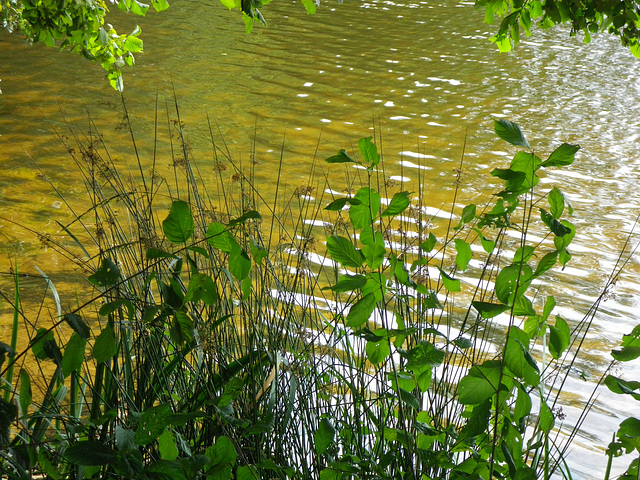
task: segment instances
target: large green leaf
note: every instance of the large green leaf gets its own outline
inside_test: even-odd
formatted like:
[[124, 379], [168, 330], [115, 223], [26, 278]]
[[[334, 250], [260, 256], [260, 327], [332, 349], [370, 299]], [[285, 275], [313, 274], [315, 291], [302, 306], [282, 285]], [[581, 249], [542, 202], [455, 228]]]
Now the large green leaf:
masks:
[[73, 371], [79, 371], [84, 362], [86, 339], [75, 333], [73, 333], [66, 345], [62, 359], [61, 364], [63, 375], [66, 379]]
[[90, 335], [90, 330], [86, 323], [82, 319], [78, 314], [69, 313], [64, 315], [64, 319], [81, 338], [88, 339]]
[[172, 203], [169, 215], [167, 216], [162, 225], [164, 234], [171, 243], [178, 244], [185, 243], [190, 239], [194, 232], [194, 222], [189, 205], [185, 201], [177, 200]]
[[570, 344], [570, 330], [566, 321], [560, 317], [556, 315], [556, 322], [555, 326], [549, 325], [550, 335], [549, 350], [553, 358], [558, 359]]
[[553, 187], [553, 189], [549, 192], [548, 196], [548, 200], [550, 207], [550, 212], [554, 219], [560, 219], [564, 211], [565, 205], [564, 195], [562, 193], [557, 187]]
[[247, 253], [236, 243], [233, 247], [229, 257], [229, 270], [234, 277], [238, 280], [243, 280], [247, 278], [251, 269], [251, 261]]
[[359, 140], [359, 149], [362, 155], [365, 162], [369, 163], [371, 168], [375, 168], [380, 161], [380, 156], [377, 150], [376, 146], [372, 141], [372, 137], [367, 137]]
[[469, 263], [472, 258], [472, 254], [471, 247], [465, 240], [459, 239], [455, 239], [454, 242], [457, 253], [456, 256], [456, 264], [459, 270], [463, 271], [466, 270]]
[[509, 306], [504, 304], [497, 304], [493, 303], [476, 301], [472, 301], [473, 307], [479, 312], [482, 317], [487, 319], [492, 318], [509, 309]]
[[24, 369], [21, 369], [20, 374], [20, 398], [19, 396], [21, 411], [22, 409], [22, 415], [26, 416], [28, 412], [28, 408], [32, 403], [33, 398], [32, 394], [32, 390], [30, 378], [28, 371]]
[[194, 327], [193, 322], [187, 312], [179, 310], [174, 313], [170, 329], [170, 337], [176, 344], [181, 345], [184, 343], [190, 343], [194, 338]]
[[477, 405], [483, 403], [497, 393], [502, 371], [502, 366], [496, 362], [486, 362], [482, 365], [472, 367], [467, 375], [461, 379], [458, 385], [458, 395], [460, 403], [467, 405]]
[[171, 461], [176, 460], [179, 454], [175, 439], [171, 431], [166, 427], [158, 439], [158, 448], [160, 455], [163, 460]]
[[358, 290], [362, 288], [367, 282], [366, 276], [360, 275], [342, 275], [336, 284], [332, 286], [328, 287], [324, 287], [323, 290], [330, 290], [336, 292], [342, 292]]
[[494, 120], [494, 125], [495, 133], [502, 139], [513, 145], [526, 147], [530, 149], [529, 144], [525, 138], [520, 128], [516, 123], [503, 119]]
[[575, 159], [575, 154], [580, 148], [580, 146], [563, 143], [551, 154], [547, 160], [543, 162], [542, 166], [547, 167], [560, 166], [564, 166], [569, 165], [573, 163]]
[[356, 303], [352, 305], [347, 316], [347, 326], [354, 328], [359, 328], [370, 319], [376, 306], [377, 302], [376, 294], [372, 292], [360, 298]]
[[507, 366], [514, 375], [526, 381], [527, 385], [533, 386], [537, 386], [540, 380], [538, 367], [535, 361], [532, 357], [528, 349], [529, 336], [523, 331], [512, 325], [509, 330], [508, 340], [504, 350], [504, 359]]
[[116, 264], [111, 260], [109, 258], [103, 257], [99, 269], [87, 278], [94, 285], [98, 287], [108, 287], [117, 284], [120, 280], [120, 271]]
[[327, 158], [326, 161], [328, 163], [358, 163], [350, 157], [349, 157], [344, 149], [341, 149], [337, 155]]
[[453, 293], [461, 291], [461, 287], [460, 280], [456, 279], [448, 274], [443, 270], [439, 266], [438, 269], [441, 275], [441, 280], [446, 289], [450, 292]]
[[387, 208], [380, 214], [381, 217], [386, 216], [394, 216], [399, 214], [406, 210], [410, 203], [409, 192], [405, 191], [396, 193], [393, 197]]
[[320, 421], [317, 429], [314, 435], [314, 442], [316, 453], [319, 455], [323, 455], [331, 444], [333, 443], [335, 435], [335, 429], [329, 418], [323, 417]]
[[390, 348], [389, 342], [386, 338], [382, 340], [375, 342], [370, 341], [366, 343], [365, 348], [365, 352], [369, 361], [373, 364], [378, 364], [384, 361], [391, 353]]
[[197, 302], [201, 300], [206, 304], [212, 306], [216, 304], [219, 300], [218, 292], [215, 284], [213, 280], [210, 276], [200, 273], [193, 273], [190, 279], [188, 287], [183, 301], [185, 304], [190, 301]]
[[353, 198], [361, 203], [357, 204], [351, 203], [349, 210], [349, 217], [354, 228], [358, 230], [370, 228], [377, 216], [381, 206], [381, 197], [374, 189], [363, 187], [358, 191]]
[[171, 414], [171, 408], [169, 404], [162, 404], [150, 408], [143, 412], [139, 421], [134, 438], [136, 445], [141, 446], [147, 445], [157, 439], [158, 439], [166, 427], [170, 424]]
[[212, 222], [208, 227], [206, 237], [209, 244], [222, 251], [229, 254], [237, 243], [235, 239], [223, 224], [216, 222]]
[[502, 269], [496, 278], [495, 289], [496, 296], [500, 302], [508, 305], [512, 305], [517, 296], [524, 295], [531, 281], [533, 270], [527, 265], [513, 264]]
[[115, 336], [112, 328], [108, 323], [96, 339], [93, 349], [93, 355], [97, 362], [105, 362], [112, 358], [117, 352], [117, 345]]
[[69, 446], [64, 452], [65, 458], [74, 465], [87, 466], [100, 466], [115, 463], [118, 459], [118, 452], [101, 442], [92, 440], [78, 441]]
[[346, 238], [334, 235], [327, 238], [327, 248], [332, 259], [346, 267], [361, 267], [364, 263], [364, 256], [361, 251], [356, 249], [352, 242]]

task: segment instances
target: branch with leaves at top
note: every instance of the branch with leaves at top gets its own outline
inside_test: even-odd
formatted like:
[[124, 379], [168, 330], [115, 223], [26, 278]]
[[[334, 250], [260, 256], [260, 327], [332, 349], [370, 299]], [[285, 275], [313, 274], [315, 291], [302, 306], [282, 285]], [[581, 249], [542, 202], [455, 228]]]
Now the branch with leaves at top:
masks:
[[590, 0], [476, 0], [475, 5], [485, 9], [485, 21], [491, 24], [497, 16], [501, 21], [498, 31], [491, 39], [502, 52], [509, 51], [519, 43], [520, 34], [523, 30], [526, 36], [530, 36], [532, 26], [547, 29], [559, 24], [568, 24], [572, 27], [570, 33], [573, 37], [578, 33], [582, 34], [585, 44], [591, 41], [591, 34], [605, 32], [619, 37], [623, 46], [629, 47], [634, 56], [640, 58], [640, 2], [636, 0], [624, 0], [609, 2]]

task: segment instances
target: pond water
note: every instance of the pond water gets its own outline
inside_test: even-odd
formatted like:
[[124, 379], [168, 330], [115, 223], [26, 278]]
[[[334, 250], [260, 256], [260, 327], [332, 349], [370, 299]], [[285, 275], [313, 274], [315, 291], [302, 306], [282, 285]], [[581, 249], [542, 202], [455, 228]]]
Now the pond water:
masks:
[[[640, 114], [640, 62], [610, 38], [598, 38], [589, 46], [561, 31], [536, 32], [511, 54], [499, 54], [487, 38], [494, 27], [482, 23], [483, 15], [469, 2], [429, 0], [411, 3], [384, 1], [323, 2], [316, 15], [307, 16], [301, 4], [279, 0], [264, 9], [269, 25], [246, 35], [238, 12], [227, 12], [221, 5], [178, 1], [165, 13], [138, 20], [115, 12], [114, 25], [123, 32], [140, 21], [146, 52], [138, 56], [136, 68], [125, 70], [125, 97], [142, 158], [150, 160], [157, 98], [162, 106], [177, 99], [193, 155], [204, 172], [213, 168], [207, 116], [214, 122], [233, 157], [254, 165], [255, 180], [265, 198], [271, 197], [281, 156], [285, 172], [280, 187], [290, 192], [326, 170], [317, 163], [342, 148], [351, 149], [359, 137], [376, 135], [384, 149], [386, 174], [410, 186], [420, 176], [429, 206], [438, 209], [452, 201], [458, 165], [464, 150], [463, 180], [457, 200], [486, 202], [497, 186], [488, 174], [494, 167], [505, 167], [515, 150], [493, 135], [493, 118], [507, 118], [520, 124], [534, 148], [545, 156], [562, 142], [577, 143], [582, 147], [573, 166], [546, 173], [542, 187], [559, 186], [575, 209], [573, 223], [578, 227], [571, 266], [554, 277], [560, 285], [557, 314], [577, 323], [600, 292], [632, 230], [640, 205]], [[121, 121], [120, 97], [108, 86], [101, 70], [80, 58], [40, 47], [26, 48], [18, 37], [3, 33], [0, 38], [2, 91], [0, 110], [0, 271], [7, 272], [16, 254], [21, 271], [35, 273], [34, 264], [62, 283], [72, 271], [63, 260], [47, 251], [19, 224], [37, 232], [56, 232], [55, 220], [69, 215], [43, 174], [66, 196], [81, 203], [84, 190], [75, 166], [54, 134], [68, 122], [85, 129], [90, 117], [123, 166], [132, 160], [127, 133], [116, 128]], [[609, 361], [608, 350], [635, 325], [640, 304], [640, 265], [635, 255], [599, 312], [585, 344], [586, 356], [576, 368], [597, 378]], [[628, 406], [604, 391], [575, 443], [574, 478], [601, 478], [605, 465], [604, 448]], [[588, 398], [594, 383], [574, 376], [568, 389], [573, 394], [565, 408], [570, 424], [577, 406]], [[4, 309], [0, 327], [4, 339], [9, 319]]]

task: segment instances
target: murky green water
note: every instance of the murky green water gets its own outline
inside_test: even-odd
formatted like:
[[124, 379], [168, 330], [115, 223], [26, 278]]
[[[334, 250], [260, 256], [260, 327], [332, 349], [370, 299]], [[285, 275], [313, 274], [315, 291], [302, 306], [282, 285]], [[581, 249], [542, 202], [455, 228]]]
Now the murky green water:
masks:
[[[640, 210], [639, 178], [640, 174], [640, 63], [613, 41], [601, 39], [588, 47], [560, 32], [537, 32], [512, 55], [499, 55], [486, 39], [490, 30], [469, 2], [427, 0], [414, 3], [346, 1], [342, 6], [329, 0], [310, 18], [298, 3], [279, 0], [264, 10], [270, 25], [246, 36], [238, 14], [198, 2], [176, 2], [168, 12], [141, 20], [146, 49], [135, 68], [125, 73], [125, 95], [142, 157], [150, 164], [157, 93], [162, 121], [165, 102], [172, 103], [174, 90], [193, 154], [206, 178], [213, 168], [207, 114], [218, 127], [233, 157], [246, 163], [256, 160], [255, 175], [262, 194], [269, 198], [281, 155], [286, 169], [281, 185], [289, 193], [323, 171], [313, 163], [374, 133], [382, 139], [387, 175], [410, 185], [418, 179], [418, 162], [429, 206], [437, 209], [451, 201], [456, 172], [467, 137], [461, 201], [482, 201], [494, 191], [487, 172], [497, 166], [504, 166], [515, 151], [492, 135], [492, 118], [506, 117], [521, 124], [535, 148], [546, 155], [563, 140], [583, 146], [572, 168], [548, 174], [541, 185], [561, 187], [576, 210], [573, 221], [578, 228], [572, 265], [556, 277], [566, 285], [556, 296], [567, 300], [557, 313], [577, 323], [609, 275]], [[104, 80], [101, 70], [76, 57], [38, 47], [24, 48], [18, 36], [0, 36], [2, 95], [0, 99], [0, 271], [5, 272], [15, 253], [22, 270], [33, 273], [36, 264], [62, 284], [73, 271], [63, 259], [42, 248], [20, 224], [38, 232], [57, 232], [56, 219], [68, 217], [68, 209], [41, 177], [42, 173], [67, 197], [82, 204], [84, 191], [74, 165], [53, 133], [69, 122], [86, 132], [90, 115], [120, 166], [134, 162], [126, 133], [116, 128], [121, 119], [119, 99]], [[586, 346], [587, 357], [579, 367], [597, 374], [609, 360], [606, 349], [637, 322], [640, 287], [637, 255], [599, 312]], [[577, 445], [605, 445], [626, 408], [616, 398], [603, 394]], [[575, 476], [588, 478], [605, 467], [601, 450], [585, 456], [579, 447]], [[586, 399], [591, 385], [574, 376], [569, 387], [577, 404]], [[116, 25], [131, 25], [137, 20], [116, 15]], [[565, 405], [569, 424], [576, 407]], [[170, 159], [161, 157], [158, 164], [165, 169]], [[3, 316], [2, 337], [8, 332]]]

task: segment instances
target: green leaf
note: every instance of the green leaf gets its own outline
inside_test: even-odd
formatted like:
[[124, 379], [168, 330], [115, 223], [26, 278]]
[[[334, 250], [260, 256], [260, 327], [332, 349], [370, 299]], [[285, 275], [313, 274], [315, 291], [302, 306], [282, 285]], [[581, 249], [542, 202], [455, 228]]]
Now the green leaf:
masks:
[[542, 167], [566, 166], [573, 163], [575, 159], [575, 154], [580, 148], [580, 146], [564, 143], [554, 150], [547, 160], [543, 162]]
[[166, 427], [158, 439], [158, 448], [160, 456], [163, 460], [172, 461], [176, 460], [178, 458], [179, 452], [173, 435], [171, 431]]
[[362, 288], [367, 282], [366, 276], [360, 275], [342, 275], [334, 286], [325, 287], [321, 290], [330, 290], [336, 292], [342, 292], [358, 290]]
[[448, 291], [452, 293], [461, 291], [461, 287], [460, 280], [454, 278], [449, 275], [445, 272], [439, 267], [438, 269], [441, 275], [441, 279], [445, 287]]
[[32, 389], [29, 374], [27, 370], [21, 368], [20, 375], [20, 394], [19, 401], [23, 417], [28, 415], [28, 408], [32, 403], [33, 398], [32, 393]]
[[415, 373], [421, 371], [426, 367], [436, 367], [442, 364], [445, 357], [445, 353], [434, 346], [434, 345], [427, 341], [423, 340], [410, 350], [406, 351], [398, 348], [398, 353], [407, 360], [406, 368]]
[[[514, 420], [518, 423], [529, 415], [530, 415], [532, 406], [532, 401], [530, 396], [527, 392], [524, 387], [518, 383], [517, 386], [517, 397], [514, 410], [513, 412]], [[526, 425], [522, 428], [526, 430]]]
[[185, 243], [190, 239], [194, 232], [194, 221], [189, 206], [185, 201], [177, 200], [172, 203], [169, 215], [167, 216], [162, 225], [164, 234], [171, 243], [178, 244]]
[[376, 294], [373, 292], [362, 297], [353, 305], [351, 307], [347, 316], [347, 326], [354, 328], [359, 328], [370, 319], [377, 304]]
[[159, 438], [170, 422], [171, 416], [171, 408], [169, 404], [164, 404], [152, 407], [143, 412], [139, 421], [134, 438], [135, 444], [139, 446], [147, 445]]
[[90, 329], [78, 314], [69, 313], [64, 315], [64, 319], [79, 336], [85, 339], [89, 338], [90, 334]]
[[453, 340], [452, 343], [460, 349], [464, 350], [467, 349], [471, 348], [474, 346], [473, 342], [469, 339], [464, 337], [460, 337]]
[[248, 277], [251, 269], [251, 261], [247, 253], [241, 248], [239, 244], [235, 243], [229, 257], [229, 270], [234, 277], [238, 280], [243, 280]]
[[533, 307], [532, 303], [526, 296], [522, 295], [523, 296], [518, 296], [514, 303], [513, 308], [513, 316], [531, 316], [536, 315], [535, 309]]
[[473, 230], [477, 233], [480, 240], [483, 248], [486, 253], [491, 254], [493, 251], [495, 247], [495, 242], [485, 237], [482, 232], [479, 228], [473, 228]]
[[170, 7], [167, 1], [168, 0], [151, 0], [151, 3], [154, 9], [158, 12], [160, 12], [165, 10]]
[[342, 148], [337, 155], [327, 158], [326, 161], [328, 163], [358, 163], [347, 155], [346, 151]]
[[539, 277], [547, 271], [554, 267], [557, 262], [559, 252], [556, 250], [546, 254], [539, 262], [533, 275], [534, 279], [535, 278]]
[[471, 301], [473, 306], [480, 314], [483, 318], [487, 319], [492, 318], [509, 309], [509, 306], [504, 304], [496, 304], [487, 302]]
[[517, 297], [524, 295], [531, 282], [532, 276], [532, 269], [527, 265], [513, 264], [502, 269], [496, 278], [495, 287], [496, 296], [500, 302], [511, 306]]
[[224, 225], [218, 222], [212, 222], [208, 227], [206, 237], [209, 244], [225, 253], [230, 254], [238, 243]]
[[334, 235], [327, 238], [327, 248], [332, 259], [346, 267], [361, 267], [364, 263], [364, 256], [361, 251], [356, 249], [354, 245], [346, 238]]
[[460, 403], [467, 405], [478, 405], [486, 401], [498, 392], [498, 387], [500, 383], [501, 372], [501, 368], [499, 364], [492, 364], [486, 361], [483, 365], [472, 367], [467, 375], [461, 379], [458, 385], [458, 395]]
[[540, 380], [538, 366], [531, 356], [527, 346], [529, 339], [528, 335], [523, 331], [513, 326], [509, 330], [508, 340], [504, 350], [504, 360], [509, 370], [516, 376], [526, 381], [527, 385], [533, 386], [537, 386]]
[[640, 346], [630, 346], [628, 347], [624, 347], [621, 349], [616, 349], [612, 350], [611, 354], [616, 361], [625, 362], [630, 361], [640, 357]]
[[221, 3], [230, 10], [232, 10], [234, 7], [235, 9], [235, 0], [220, 0]]
[[268, 431], [272, 430], [275, 424], [275, 417], [273, 412], [269, 412], [253, 424], [243, 431], [242, 437], [247, 437], [252, 436], [261, 435]]
[[397, 215], [401, 213], [406, 210], [410, 203], [409, 197], [410, 193], [406, 191], [394, 194], [393, 198], [386, 209], [381, 213], [380, 212], [380, 217], [387, 216], [392, 216]]
[[61, 363], [63, 377], [66, 378], [74, 371], [79, 371], [84, 361], [86, 340], [75, 332], [70, 338], [65, 348]]
[[433, 233], [429, 231], [429, 234], [428, 239], [424, 242], [419, 245], [420, 249], [426, 252], [431, 252], [437, 243], [437, 239]]
[[128, 51], [134, 53], [143, 51], [143, 42], [138, 36], [128, 35], [122, 46]]
[[371, 228], [381, 206], [381, 196], [373, 189], [365, 187], [359, 190], [353, 198], [361, 203], [359, 204], [351, 204], [349, 211], [349, 217], [354, 228], [358, 230], [360, 229]]
[[543, 399], [540, 403], [539, 424], [540, 430], [544, 433], [549, 433], [553, 427], [555, 423], [555, 419], [553, 413], [549, 407]]
[[258, 212], [254, 210], [250, 210], [244, 214], [239, 217], [228, 222], [227, 227], [231, 228], [244, 223], [248, 220], [253, 219], [258, 220], [262, 220], [262, 216]]
[[69, 446], [64, 452], [64, 457], [70, 462], [75, 465], [84, 466], [99, 466], [106, 465], [117, 462], [118, 458], [117, 452], [99, 441], [88, 440], [86, 441], [78, 441]]
[[317, 429], [314, 435], [314, 440], [315, 448], [316, 452], [319, 456], [324, 454], [330, 445], [333, 443], [335, 435], [335, 429], [329, 418], [323, 417], [320, 421]]
[[627, 394], [640, 401], [640, 381], [627, 381], [615, 376], [611, 375], [607, 375], [603, 383], [613, 392], [619, 394]]
[[513, 262], [514, 264], [521, 263], [527, 263], [531, 258], [535, 252], [535, 248], [531, 246], [527, 245], [517, 249], [514, 255]]
[[471, 246], [465, 241], [461, 239], [455, 239], [454, 242], [457, 253], [456, 258], [456, 264], [458, 268], [462, 271], [466, 270], [470, 260], [472, 259], [472, 255]]
[[107, 324], [95, 341], [93, 349], [93, 355], [98, 363], [105, 362], [112, 358], [117, 352], [117, 348], [116, 339], [112, 327], [108, 324]]
[[378, 153], [376, 145], [372, 141], [372, 137], [368, 137], [359, 139], [359, 149], [364, 161], [370, 164], [370, 168], [375, 168], [380, 161], [380, 156]]
[[[347, 203], [351, 204], [355, 200], [348, 198], [344, 197], [346, 198], [340, 198], [332, 202], [324, 208], [326, 209], [324, 210], [331, 211], [342, 211]], [[357, 200], [355, 204], [360, 204], [361, 202]]]
[[553, 358], [558, 359], [570, 344], [570, 330], [566, 321], [560, 317], [556, 315], [556, 322], [555, 326], [549, 325], [550, 335], [549, 350]]
[[516, 123], [503, 119], [494, 120], [494, 125], [495, 133], [502, 139], [515, 146], [522, 146], [531, 149], [520, 128]]
[[201, 300], [206, 304], [212, 306], [217, 304], [219, 300], [218, 292], [215, 284], [212, 278], [207, 275], [199, 273], [193, 273], [190, 279], [188, 287], [183, 301], [185, 305], [189, 301], [197, 302]]
[[101, 306], [98, 313], [102, 316], [108, 316], [117, 311], [123, 306], [127, 308], [128, 319], [133, 318], [134, 308], [130, 301], [126, 299], [120, 299], [105, 304]]
[[400, 388], [398, 390], [400, 398], [403, 402], [418, 412], [422, 409], [419, 401], [417, 397], [412, 393], [404, 389]]
[[474, 407], [469, 418], [469, 419], [460, 432], [459, 436], [460, 440], [463, 440], [477, 436], [487, 431], [490, 416], [491, 400], [487, 400]]
[[475, 219], [476, 213], [476, 205], [472, 204], [464, 207], [461, 217], [460, 221], [457, 227], [455, 227], [455, 230], [459, 230], [463, 225], [467, 224]]
[[120, 279], [120, 272], [116, 264], [111, 260], [103, 256], [100, 266], [97, 271], [88, 277], [89, 281], [94, 285], [98, 287], [109, 287], [118, 283]]
[[176, 258], [176, 254], [175, 256], [174, 254], [152, 247], [147, 250], [146, 255], [147, 259], [152, 260], [153, 260], [161, 258]]
[[48, 357], [44, 350], [44, 344], [47, 342], [55, 342], [55, 338], [53, 332], [47, 329], [43, 328], [39, 328], [35, 336], [30, 343], [32, 351], [35, 357], [42, 360], [46, 360]]
[[170, 337], [176, 344], [180, 345], [192, 342], [194, 338], [194, 327], [193, 322], [187, 312], [181, 310], [175, 311], [172, 321], [170, 331]]
[[[365, 258], [367, 265], [373, 270], [379, 268], [384, 262], [386, 251], [385, 247], [377, 242], [373, 242], [364, 246], [361, 251]], [[375, 235], [380, 235], [380, 239], [382, 237], [377, 231]]]
[[553, 188], [548, 195], [548, 200], [550, 207], [550, 214], [556, 219], [560, 219], [564, 211], [565, 205], [564, 200], [564, 196], [558, 188], [554, 187]]
[[562, 237], [572, 233], [571, 228], [564, 225], [545, 210], [541, 208], [540, 211], [540, 215], [542, 220], [556, 236]]
[[386, 338], [382, 340], [377, 342], [367, 342], [365, 346], [365, 352], [369, 361], [373, 364], [378, 364], [384, 361], [390, 354], [390, 347], [389, 342]]
[[317, 6], [315, 1], [313, 0], [301, 0], [302, 3], [308, 15], [315, 14], [316, 12]]

